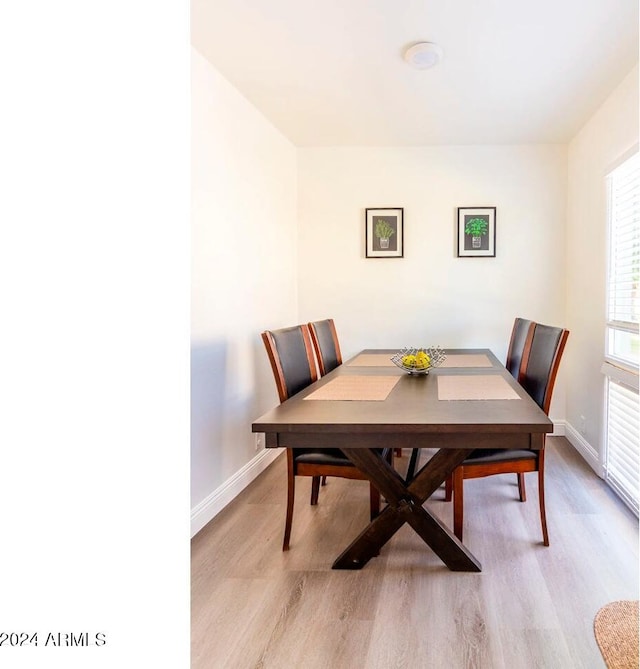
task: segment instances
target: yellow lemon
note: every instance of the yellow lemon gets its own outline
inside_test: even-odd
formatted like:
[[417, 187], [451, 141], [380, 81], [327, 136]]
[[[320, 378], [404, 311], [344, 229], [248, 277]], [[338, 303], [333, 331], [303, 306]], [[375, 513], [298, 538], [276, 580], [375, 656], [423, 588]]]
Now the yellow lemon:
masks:
[[430, 358], [428, 354], [424, 351], [419, 351], [416, 355], [416, 367], [423, 369], [430, 367]]

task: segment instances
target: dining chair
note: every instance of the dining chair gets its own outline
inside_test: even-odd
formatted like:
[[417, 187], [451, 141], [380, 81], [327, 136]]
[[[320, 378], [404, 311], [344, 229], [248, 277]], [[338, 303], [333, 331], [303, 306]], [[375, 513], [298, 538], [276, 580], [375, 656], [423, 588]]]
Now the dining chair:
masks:
[[[529, 320], [517, 317], [514, 321], [511, 334], [505, 365], [506, 368], [516, 380], [519, 380], [523, 357], [524, 352], [526, 347], [530, 346], [533, 335], [534, 322]], [[420, 449], [412, 449], [412, 452], [406, 475], [407, 481], [414, 477], [420, 453]], [[453, 481], [452, 477], [448, 477], [445, 482], [445, 501], [451, 501], [452, 495]]]
[[[453, 471], [453, 499], [454, 533], [462, 542], [463, 534], [464, 494], [464, 480], [489, 476], [497, 474], [514, 473], [518, 475], [519, 500], [523, 502], [527, 500], [523, 474], [537, 471], [540, 514], [544, 546], [549, 546], [549, 541], [546, 517], [544, 487], [544, 473], [545, 455], [544, 445], [540, 451], [524, 450], [476, 449]], [[548, 414], [559, 366], [569, 334], [569, 330], [534, 323], [524, 349], [519, 382], [526, 391], [544, 412]]]
[[[505, 367], [515, 379], [519, 381], [521, 373], [525, 350], [529, 350], [533, 336], [535, 324], [533, 321], [517, 317], [515, 317], [505, 363]], [[451, 476], [445, 480], [445, 501], [451, 501], [453, 488], [453, 477]], [[518, 474], [518, 485], [522, 490], [524, 485], [524, 474]]]
[[311, 322], [308, 325], [320, 372], [320, 376], [324, 376], [342, 363], [342, 359], [340, 347], [335, 326], [333, 319], [326, 319], [326, 320]]
[[[262, 337], [273, 372], [279, 397], [281, 403], [302, 390], [318, 379], [313, 354], [308, 325], [297, 326], [262, 332]], [[361, 480], [368, 480], [338, 448], [287, 448], [287, 504], [283, 548], [283, 552], [289, 549], [295, 493], [295, 479], [299, 476], [312, 476], [311, 496], [310, 505], [317, 505], [321, 477], [330, 476]], [[374, 486], [370, 483], [370, 516], [372, 520], [380, 513], [380, 494]], [[383, 456], [392, 464], [392, 449], [382, 449]]]
[[[335, 326], [333, 319], [324, 319], [326, 320], [312, 322], [308, 323], [309, 330], [317, 360], [320, 376], [324, 376], [342, 363], [342, 358], [339, 343]], [[321, 486], [326, 485], [326, 475], [321, 478]]]
[[[338, 366], [342, 364], [342, 355], [333, 318], [326, 320], [311, 322], [308, 325], [320, 372], [320, 376], [324, 376]], [[393, 450], [397, 457], [402, 457], [402, 448], [397, 448]], [[323, 477], [323, 486], [326, 480]]]
[[533, 321], [528, 320], [517, 317], [515, 318], [505, 364], [506, 368], [515, 379], [519, 380], [525, 346], [530, 343], [533, 333]]

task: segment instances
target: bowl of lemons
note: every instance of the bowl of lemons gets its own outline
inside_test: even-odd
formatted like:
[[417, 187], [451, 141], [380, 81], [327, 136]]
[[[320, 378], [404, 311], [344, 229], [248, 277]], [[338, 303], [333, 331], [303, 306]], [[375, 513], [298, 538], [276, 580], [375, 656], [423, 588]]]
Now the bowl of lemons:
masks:
[[397, 366], [412, 375], [428, 374], [430, 370], [441, 365], [447, 357], [440, 346], [426, 348], [414, 348], [406, 347], [391, 357], [391, 361]]

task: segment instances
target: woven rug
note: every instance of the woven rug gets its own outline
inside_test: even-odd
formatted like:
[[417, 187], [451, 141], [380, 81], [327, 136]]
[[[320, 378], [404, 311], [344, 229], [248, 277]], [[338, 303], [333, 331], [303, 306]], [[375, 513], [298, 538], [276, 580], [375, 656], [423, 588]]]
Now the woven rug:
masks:
[[639, 616], [638, 601], [617, 601], [606, 605], [597, 612], [594, 622], [594, 630], [596, 639], [608, 669], [638, 669], [639, 663]]

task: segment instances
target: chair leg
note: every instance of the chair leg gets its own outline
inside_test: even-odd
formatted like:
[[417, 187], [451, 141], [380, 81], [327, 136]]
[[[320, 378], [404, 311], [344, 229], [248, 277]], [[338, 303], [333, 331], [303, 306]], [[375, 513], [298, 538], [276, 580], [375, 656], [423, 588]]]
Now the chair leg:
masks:
[[413, 479], [417, 465], [421, 449], [417, 448], [413, 448], [409, 464], [407, 470], [406, 481], [409, 482]]
[[327, 485], [326, 484], [327, 477], [326, 476], [322, 476], [322, 478], [321, 485], [323, 486]]
[[282, 550], [285, 551], [289, 550], [289, 545], [291, 532], [293, 512], [295, 492], [295, 475], [293, 457], [291, 449], [287, 449], [287, 502], [285, 528]]
[[395, 455], [398, 457], [402, 457], [402, 448], [396, 448], [395, 451]]
[[313, 505], [317, 505], [320, 485], [320, 481], [321, 477], [319, 476], [313, 476], [312, 479], [311, 497], [310, 504]]
[[519, 497], [521, 502], [526, 502], [526, 497], [525, 478], [524, 473], [517, 473], [518, 481]]
[[452, 476], [448, 476], [445, 480], [445, 501], [450, 502], [452, 499], [452, 493], [453, 485]]
[[549, 540], [547, 526], [545, 504], [544, 481], [544, 450], [539, 452], [538, 473], [538, 485], [539, 499], [541, 523], [543, 538], [543, 543], [545, 546], [549, 546]]
[[464, 484], [464, 468], [461, 465], [454, 470], [452, 478], [453, 498], [454, 531], [454, 535], [461, 541], [463, 540], [463, 525], [464, 503], [463, 482]]

